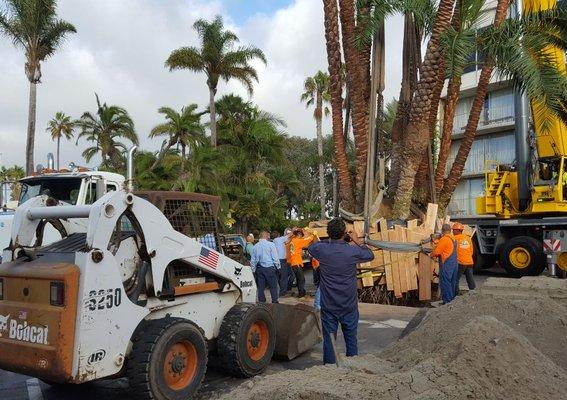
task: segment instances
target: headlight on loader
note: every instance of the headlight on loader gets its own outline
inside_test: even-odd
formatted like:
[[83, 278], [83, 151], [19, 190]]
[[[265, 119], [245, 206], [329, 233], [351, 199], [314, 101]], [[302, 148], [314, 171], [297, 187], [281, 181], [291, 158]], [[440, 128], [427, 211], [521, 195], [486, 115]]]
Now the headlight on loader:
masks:
[[50, 287], [50, 304], [54, 306], [58, 306], [60, 307], [64, 306], [65, 301], [63, 300], [65, 299], [64, 292], [64, 283], [62, 282], [51, 282]]

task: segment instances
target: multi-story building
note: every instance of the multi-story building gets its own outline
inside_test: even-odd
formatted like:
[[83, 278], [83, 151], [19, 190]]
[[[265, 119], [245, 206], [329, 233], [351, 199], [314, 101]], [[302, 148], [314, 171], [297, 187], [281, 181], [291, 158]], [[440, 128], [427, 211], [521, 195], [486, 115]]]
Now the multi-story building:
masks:
[[[459, 216], [472, 216], [476, 214], [476, 198], [483, 194], [485, 187], [484, 172], [488, 162], [494, 161], [504, 164], [514, 164], [516, 154], [515, 131], [516, 120], [523, 112], [515, 109], [516, 95], [511, 81], [502, 78], [498, 73], [494, 71], [486, 98], [474, 141], [465, 166], [461, 180], [454, 193], [448, 209], [450, 215]], [[462, 85], [454, 121], [452, 141], [448, 166], [449, 170], [456, 155], [464, 133], [483, 62], [481, 55], [477, 52], [471, 56], [471, 61], [477, 61], [469, 66], [462, 77]], [[493, 22], [497, 0], [489, 0], [484, 4], [482, 22], [478, 25], [479, 30]], [[508, 13], [509, 17], [518, 15], [517, 5], [522, 1], [518, 0], [511, 7]], [[557, 7], [567, 7], [567, 0], [560, 0]], [[442, 121], [444, 97], [440, 107], [440, 119]], [[442, 96], [446, 97], [446, 84]]]
[[[486, 164], [491, 161], [497, 161], [501, 163], [512, 163], [515, 159], [515, 145], [514, 130], [515, 124], [514, 89], [510, 81], [501, 79], [495, 72], [492, 77], [488, 93], [485, 100], [475, 138], [470, 151], [461, 180], [454, 193], [448, 209], [450, 215], [457, 216], [468, 216], [476, 214], [476, 198], [483, 193], [485, 188], [484, 173]], [[452, 141], [447, 171], [451, 167], [461, 143], [474, 97], [482, 66], [482, 60], [480, 54], [476, 53], [471, 56], [471, 62], [463, 75], [460, 95], [456, 110], [452, 135]], [[483, 22], [479, 29], [493, 21], [497, 1], [489, 1], [485, 4]], [[447, 88], [445, 84], [440, 112], [442, 118], [443, 109]]]

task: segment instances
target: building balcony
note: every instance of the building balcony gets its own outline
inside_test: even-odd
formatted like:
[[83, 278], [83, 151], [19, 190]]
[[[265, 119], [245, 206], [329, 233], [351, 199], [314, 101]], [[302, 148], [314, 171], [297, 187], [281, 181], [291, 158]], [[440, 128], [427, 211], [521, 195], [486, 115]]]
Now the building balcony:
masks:
[[[499, 130], [502, 128], [507, 128], [514, 125], [515, 121], [514, 110], [514, 105], [506, 105], [508, 106], [486, 108], [482, 110], [477, 130], [478, 133], [486, 133]], [[453, 136], [463, 135], [468, 121], [469, 115], [468, 113], [464, 114], [458, 114], [455, 116], [453, 130]]]

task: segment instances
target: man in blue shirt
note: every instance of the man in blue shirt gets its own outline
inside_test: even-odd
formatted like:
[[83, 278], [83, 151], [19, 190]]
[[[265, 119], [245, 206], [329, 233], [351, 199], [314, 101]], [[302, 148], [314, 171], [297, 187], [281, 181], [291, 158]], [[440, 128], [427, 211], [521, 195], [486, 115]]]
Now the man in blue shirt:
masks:
[[280, 267], [279, 284], [279, 296], [285, 296], [291, 288], [289, 285], [289, 276], [291, 273], [291, 268], [287, 262], [286, 255], [286, 243], [289, 239], [291, 234], [291, 229], [287, 228], [286, 229], [283, 236], [274, 237], [273, 242], [276, 247], [281, 268]]
[[266, 299], [264, 291], [267, 283], [270, 290], [271, 299], [272, 303], [278, 303], [278, 277], [277, 270], [281, 268], [275, 244], [269, 241], [270, 235], [268, 231], [262, 231], [260, 235], [260, 239], [253, 249], [251, 259], [251, 268], [257, 279], [258, 293], [258, 299], [260, 303], [264, 303]]
[[[357, 276], [357, 264], [373, 260], [374, 256], [373, 252], [367, 247], [354, 235], [346, 234], [346, 227], [341, 218], [335, 218], [329, 222], [327, 229], [330, 239], [313, 244], [308, 247], [309, 253], [319, 261], [321, 300], [321, 317], [323, 332], [323, 363], [328, 364], [336, 363], [335, 356], [330, 339], [331, 333], [336, 338], [338, 326], [340, 322], [346, 346], [346, 353], [347, 357], [358, 355], [357, 336], [357, 330], [359, 315], [358, 309]], [[351, 240], [351, 245], [346, 241]]]

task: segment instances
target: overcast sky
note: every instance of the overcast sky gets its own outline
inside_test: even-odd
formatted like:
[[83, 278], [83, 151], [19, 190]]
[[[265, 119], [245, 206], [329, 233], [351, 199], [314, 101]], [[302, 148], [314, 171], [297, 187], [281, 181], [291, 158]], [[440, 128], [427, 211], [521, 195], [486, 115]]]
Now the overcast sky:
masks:
[[[286, 119], [288, 134], [315, 138], [313, 113], [298, 101], [305, 77], [326, 68], [322, 0], [59, 0], [58, 16], [76, 25], [77, 34], [70, 36], [59, 51], [42, 65], [43, 78], [38, 91], [35, 163], [45, 163], [47, 152], [55, 152], [56, 147], [45, 130], [47, 123], [58, 110], [77, 118], [86, 110], [95, 111], [95, 91], [105, 102], [125, 107], [133, 117], [143, 150], [158, 150], [161, 141], [147, 139], [148, 131], [162, 119], [156, 110], [161, 106], [170, 106], [179, 109], [186, 104], [197, 103], [203, 109], [208, 103], [208, 93], [204, 75], [185, 71], [170, 72], [164, 68], [164, 62], [172, 50], [182, 46], [199, 44], [191, 25], [198, 18], [210, 19], [219, 14], [223, 16], [227, 27], [237, 33], [243, 44], [254, 44], [265, 52], [268, 62], [267, 66], [258, 63], [259, 80], [252, 99], [262, 108]], [[5, 38], [0, 37], [0, 165], [24, 164], [29, 86], [24, 74], [24, 55]], [[386, 70], [387, 74], [385, 98], [389, 100], [398, 95], [401, 72], [401, 55], [402, 19], [394, 16], [387, 24]], [[61, 166], [71, 163], [86, 165], [80, 154], [87, 145], [83, 140], [76, 147], [74, 141], [62, 143]], [[234, 92], [247, 97], [246, 90], [236, 82], [220, 82], [218, 95]], [[324, 134], [330, 134], [330, 124], [327, 120]]]

